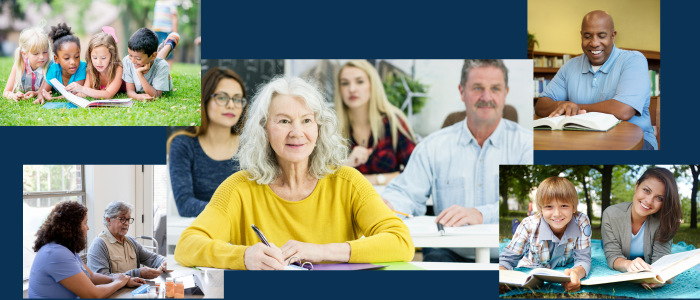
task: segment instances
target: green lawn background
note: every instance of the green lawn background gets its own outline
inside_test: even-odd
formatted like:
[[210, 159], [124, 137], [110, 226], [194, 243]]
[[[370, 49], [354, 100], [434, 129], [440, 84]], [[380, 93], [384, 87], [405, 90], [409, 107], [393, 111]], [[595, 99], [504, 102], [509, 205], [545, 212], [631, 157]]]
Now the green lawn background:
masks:
[[[151, 126], [184, 126], [201, 125], [200, 101], [201, 97], [201, 66], [194, 64], [185, 64], [175, 63], [171, 72], [174, 89], [166, 95], [151, 102], [134, 101], [132, 108], [99, 108], [85, 109], [81, 108], [67, 109], [44, 109], [41, 105], [32, 103], [35, 99], [16, 102], [0, 96], [0, 125], [7, 126], [27, 125], [32, 126], [61, 125], [113, 126], [111, 125], [126, 126], [144, 125]], [[4, 89], [12, 68], [13, 62], [11, 57], [0, 57], [0, 86]], [[116, 99], [128, 98], [125, 93], [118, 93], [112, 98]], [[67, 102], [64, 98], [51, 102]], [[91, 98], [87, 100], [96, 100]]]

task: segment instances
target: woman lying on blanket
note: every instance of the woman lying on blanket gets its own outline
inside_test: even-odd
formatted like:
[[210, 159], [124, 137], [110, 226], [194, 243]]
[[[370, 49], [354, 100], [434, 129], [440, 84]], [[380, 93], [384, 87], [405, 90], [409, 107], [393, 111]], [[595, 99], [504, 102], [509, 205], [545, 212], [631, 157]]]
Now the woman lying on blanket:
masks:
[[[650, 264], [671, 253], [672, 239], [679, 229], [681, 216], [681, 209], [676, 181], [673, 175], [669, 170], [661, 168], [651, 168], [646, 170], [636, 183], [633, 201], [617, 204], [609, 207], [603, 212], [602, 221], [602, 241], [608, 266], [621, 272], [632, 272], [651, 268]], [[665, 284], [647, 284], [643, 286], [654, 288], [663, 286]], [[665, 283], [673, 283], [671, 279]]]

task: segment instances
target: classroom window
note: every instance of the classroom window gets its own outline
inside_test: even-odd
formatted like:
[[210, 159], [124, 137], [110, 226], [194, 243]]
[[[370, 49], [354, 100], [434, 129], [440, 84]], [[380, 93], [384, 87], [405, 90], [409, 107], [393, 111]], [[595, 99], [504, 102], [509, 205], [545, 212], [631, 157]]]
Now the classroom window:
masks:
[[24, 165], [23, 170], [23, 280], [27, 280], [35, 254], [33, 247], [36, 238], [35, 234], [55, 205], [62, 201], [77, 201], [85, 205], [84, 166], [80, 165]]

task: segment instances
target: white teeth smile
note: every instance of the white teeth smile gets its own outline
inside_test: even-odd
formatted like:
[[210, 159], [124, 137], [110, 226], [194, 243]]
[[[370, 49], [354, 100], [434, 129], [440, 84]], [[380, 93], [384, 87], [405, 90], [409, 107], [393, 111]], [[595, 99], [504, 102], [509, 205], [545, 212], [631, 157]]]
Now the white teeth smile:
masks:
[[590, 51], [595, 55], [597, 55], [601, 53], [602, 51], [603, 50], [599, 51]]
[[552, 220], [553, 222], [558, 223], [563, 221], [565, 219], [562, 219], [558, 220]]
[[645, 209], [651, 209], [649, 207], [640, 202], [640, 205]]

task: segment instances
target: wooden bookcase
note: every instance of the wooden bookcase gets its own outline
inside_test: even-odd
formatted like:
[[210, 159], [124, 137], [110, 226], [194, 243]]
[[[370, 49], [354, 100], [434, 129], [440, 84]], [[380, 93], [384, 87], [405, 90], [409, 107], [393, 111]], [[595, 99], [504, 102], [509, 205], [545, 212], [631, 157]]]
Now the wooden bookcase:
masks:
[[[660, 52], [654, 51], [633, 49], [629, 48], [619, 48], [626, 50], [632, 50], [641, 52], [647, 59], [648, 65], [649, 70], [660, 70]], [[555, 76], [559, 69], [560, 68], [547, 68], [535, 67], [533, 73], [533, 78], [543, 77], [550, 80]], [[534, 57], [538, 57], [542, 56], [549, 57], [555, 57], [562, 58], [566, 53], [558, 53], [538, 51], [533, 51], [532, 49], [528, 49], [527, 56], [528, 59], [534, 59]], [[577, 54], [568, 54], [573, 58], [582, 55], [582, 53]], [[533, 104], [536, 104], [537, 98], [535, 98]], [[659, 96], [651, 97], [653, 98], [657, 98], [657, 101]]]

